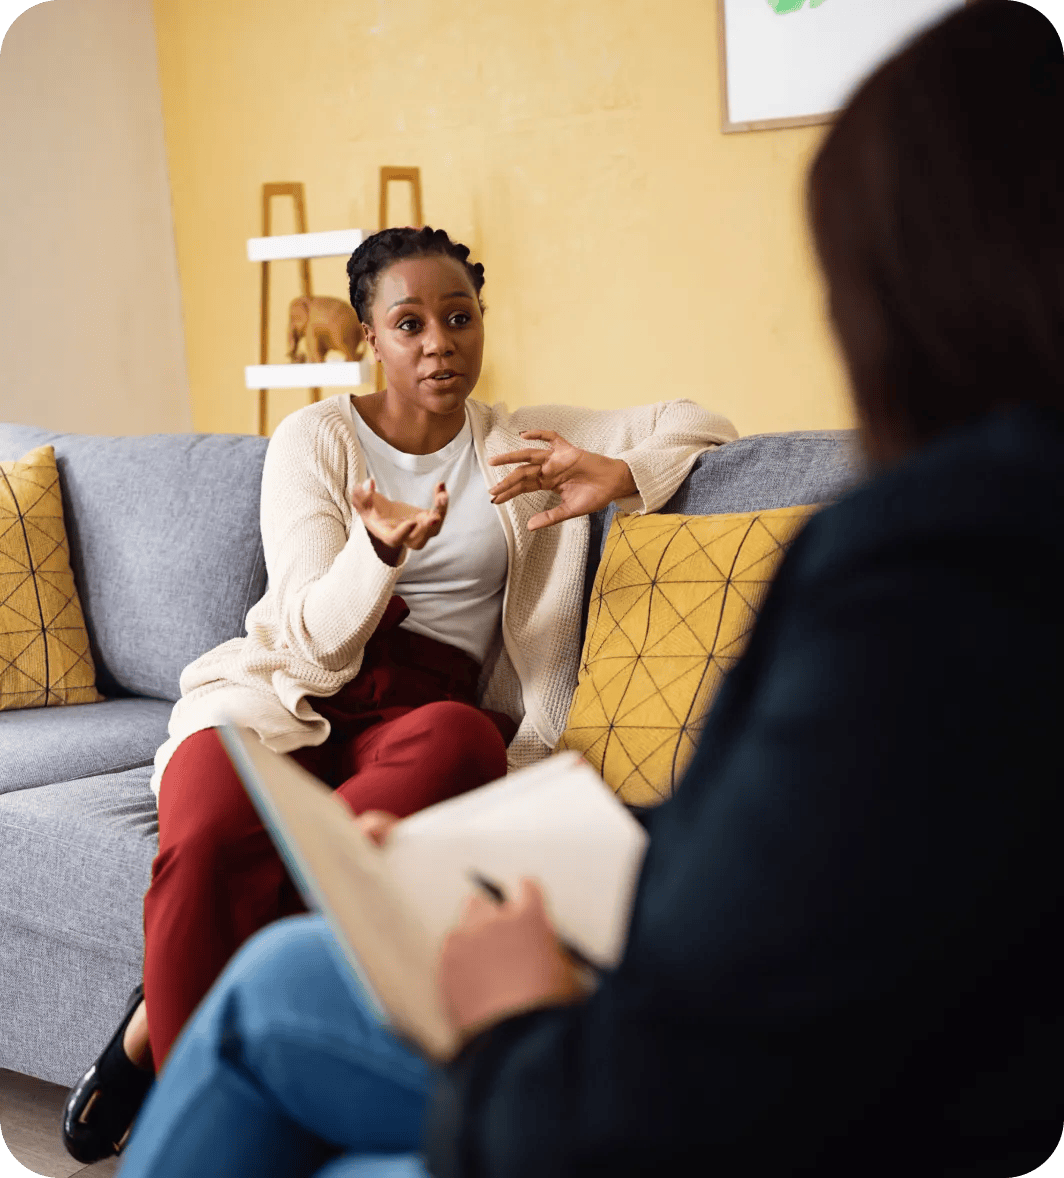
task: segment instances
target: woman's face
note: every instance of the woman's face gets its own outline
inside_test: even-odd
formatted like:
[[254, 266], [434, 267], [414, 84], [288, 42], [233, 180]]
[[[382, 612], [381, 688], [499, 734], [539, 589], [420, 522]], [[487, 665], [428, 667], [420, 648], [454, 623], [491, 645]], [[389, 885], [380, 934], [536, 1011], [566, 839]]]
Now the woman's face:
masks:
[[371, 308], [371, 324], [366, 325], [367, 339], [383, 369], [389, 393], [432, 415], [449, 415], [461, 409], [480, 376], [484, 341], [483, 322], [480, 304], [464, 265], [449, 256], [430, 256], [397, 261], [381, 273]]

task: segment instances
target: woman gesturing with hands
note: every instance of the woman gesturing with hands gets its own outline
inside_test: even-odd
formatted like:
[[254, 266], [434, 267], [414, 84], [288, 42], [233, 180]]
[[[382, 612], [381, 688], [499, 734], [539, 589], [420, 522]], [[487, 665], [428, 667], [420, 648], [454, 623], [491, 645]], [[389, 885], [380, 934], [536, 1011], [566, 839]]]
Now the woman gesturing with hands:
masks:
[[394, 566], [398, 563], [404, 549], [419, 550], [442, 529], [447, 510], [448, 496], [444, 483], [438, 484], [431, 506], [425, 509], [388, 499], [377, 490], [375, 480], [371, 477], [352, 492], [352, 502], [377, 554], [384, 563]]
[[586, 515], [620, 499], [633, 510], [658, 510], [703, 450], [737, 436], [729, 422], [687, 401], [602, 412], [549, 405], [510, 410], [469, 399], [480, 377], [484, 346], [483, 267], [441, 230], [386, 229], [362, 242], [349, 261], [350, 299], [386, 381], [375, 393], [333, 396], [286, 417], [272, 437], [263, 468], [261, 522], [269, 588], [247, 616], [247, 634], [206, 653], [184, 670], [167, 741], [156, 755], [160, 847], [145, 902], [145, 998], [133, 997], [121, 1031], [71, 1094], [63, 1125], [68, 1148], [84, 1163], [113, 1154], [143, 1095], [143, 1069], [162, 1063], [185, 1022], [240, 944], [266, 923], [303, 907], [213, 728], [224, 719], [253, 730], [270, 749], [289, 754], [324, 782], [381, 838], [390, 822], [547, 755], [562, 731], [575, 682], [579, 618], [567, 605], [580, 593], [587, 556]]
[[576, 448], [559, 434], [551, 430], [523, 430], [521, 438], [548, 443], [546, 447], [528, 448], [493, 457], [489, 461], [492, 466], [522, 464], [490, 489], [492, 502], [499, 506], [520, 495], [540, 490], [555, 491], [562, 503], [535, 515], [528, 522], [528, 529], [533, 531], [600, 510], [611, 502], [637, 494], [637, 487], [627, 462]]
[[[560, 496], [560, 504], [535, 515], [528, 521], [528, 530], [533, 531], [600, 510], [613, 501], [637, 494], [637, 487], [626, 462], [576, 448], [553, 430], [521, 430], [521, 438], [548, 443], [545, 447], [521, 449], [488, 459], [490, 466], [521, 465], [490, 488], [490, 501], [498, 507], [522, 494], [552, 490]], [[353, 505], [368, 533], [378, 556], [387, 564], [397, 564], [403, 549], [419, 550], [442, 529], [449, 498], [444, 484], [438, 484], [431, 507], [422, 508], [388, 499], [377, 490], [375, 480], [369, 478], [351, 494]]]

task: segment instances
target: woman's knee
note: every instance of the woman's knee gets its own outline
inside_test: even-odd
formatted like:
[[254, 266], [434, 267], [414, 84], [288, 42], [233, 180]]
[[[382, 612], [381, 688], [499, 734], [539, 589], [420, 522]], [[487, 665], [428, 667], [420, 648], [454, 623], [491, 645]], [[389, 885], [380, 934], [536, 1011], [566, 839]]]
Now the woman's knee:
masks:
[[432, 761], [444, 771], [477, 778], [485, 782], [501, 777], [506, 773], [506, 747], [501, 734], [489, 716], [474, 706], [454, 701], [441, 701], [418, 708], [417, 713], [431, 746]]

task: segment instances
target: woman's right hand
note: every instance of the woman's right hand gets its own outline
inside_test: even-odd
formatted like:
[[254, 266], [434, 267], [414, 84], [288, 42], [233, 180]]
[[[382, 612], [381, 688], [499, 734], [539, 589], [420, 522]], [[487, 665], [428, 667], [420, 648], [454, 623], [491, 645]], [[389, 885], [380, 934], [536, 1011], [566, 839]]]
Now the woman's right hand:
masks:
[[366, 528], [377, 554], [383, 562], [393, 567], [397, 564], [404, 549], [419, 550], [440, 531], [447, 511], [448, 495], [443, 483], [438, 483], [431, 508], [423, 509], [404, 503], [390, 500], [377, 491], [375, 481], [371, 477], [360, 487], [356, 487], [352, 495], [352, 504]]

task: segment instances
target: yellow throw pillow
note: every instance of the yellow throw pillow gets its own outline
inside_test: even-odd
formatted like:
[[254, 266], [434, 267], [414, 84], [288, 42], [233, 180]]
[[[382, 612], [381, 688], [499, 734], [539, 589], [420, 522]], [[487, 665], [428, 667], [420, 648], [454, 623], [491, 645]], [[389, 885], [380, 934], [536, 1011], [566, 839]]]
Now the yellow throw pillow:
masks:
[[593, 589], [577, 687], [559, 748], [579, 751], [626, 803], [644, 806], [656, 804], [671, 794], [694, 750], [708, 708], [724, 677], [739, 658], [783, 553], [816, 507], [797, 506], [764, 511], [711, 516], [618, 514], [612, 523]]
[[57, 468], [52, 446], [41, 446], [17, 461], [0, 462], [0, 710], [97, 702], [104, 698], [95, 691], [95, 673], [84, 618], [70, 565]]

